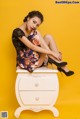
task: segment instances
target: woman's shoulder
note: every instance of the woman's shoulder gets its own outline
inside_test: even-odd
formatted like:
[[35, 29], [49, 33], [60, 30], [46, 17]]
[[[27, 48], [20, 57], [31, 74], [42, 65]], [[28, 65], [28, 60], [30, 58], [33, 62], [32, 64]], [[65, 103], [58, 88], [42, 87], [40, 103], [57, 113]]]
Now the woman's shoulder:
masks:
[[17, 28], [13, 29], [13, 32], [23, 32], [24, 33], [22, 30], [22, 28], [21, 30], [18, 26]]
[[14, 30], [13, 28], [13, 33], [11, 34], [16, 35], [19, 37], [20, 36], [25, 36], [25, 33], [19, 28], [15, 28]]

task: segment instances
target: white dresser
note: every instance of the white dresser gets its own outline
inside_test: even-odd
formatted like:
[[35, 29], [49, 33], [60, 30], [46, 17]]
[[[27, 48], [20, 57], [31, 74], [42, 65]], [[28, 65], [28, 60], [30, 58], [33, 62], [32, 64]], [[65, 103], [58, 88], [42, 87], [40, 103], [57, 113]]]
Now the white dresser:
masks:
[[56, 118], [59, 114], [58, 110], [54, 107], [54, 105], [57, 99], [59, 91], [59, 83], [57, 73], [59, 71], [55, 70], [52, 70], [46, 67], [42, 67], [37, 69], [32, 73], [27, 72], [29, 71], [19, 69], [18, 71], [17, 69], [17, 77], [15, 87], [15, 91], [17, 100], [20, 106], [20, 107], [16, 109], [15, 113], [15, 117], [17, 118], [19, 117], [21, 112], [24, 110], [31, 110], [35, 112], [38, 112], [44, 110], [51, 110]]

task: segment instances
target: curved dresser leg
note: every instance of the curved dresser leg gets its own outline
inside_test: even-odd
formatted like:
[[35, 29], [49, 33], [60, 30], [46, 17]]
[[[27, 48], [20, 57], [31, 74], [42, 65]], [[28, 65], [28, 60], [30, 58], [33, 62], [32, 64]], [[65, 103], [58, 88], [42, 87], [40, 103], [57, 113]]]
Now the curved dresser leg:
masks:
[[55, 107], [49, 107], [48, 109], [54, 113], [52, 114], [56, 117], [60, 116], [59, 115], [59, 112], [57, 108]]
[[32, 108], [28, 107], [21, 107], [17, 108], [14, 114], [17, 119], [19, 117], [21, 112], [25, 110], [31, 110], [35, 112], [38, 112], [44, 110], [48, 110], [52, 111], [52, 112], [54, 116], [54, 117], [58, 117], [59, 116], [59, 112], [56, 107], [46, 106], [42, 106], [37, 108], [35, 107]]
[[14, 114], [17, 119], [19, 117], [21, 112], [25, 109], [24, 107], [20, 107], [18, 108], [17, 108]]
[[58, 117], [59, 116], [59, 112], [57, 108], [56, 107], [48, 106], [44, 106], [44, 108], [43, 106], [41, 110], [48, 110], [52, 111], [52, 112], [54, 116], [54, 117]]

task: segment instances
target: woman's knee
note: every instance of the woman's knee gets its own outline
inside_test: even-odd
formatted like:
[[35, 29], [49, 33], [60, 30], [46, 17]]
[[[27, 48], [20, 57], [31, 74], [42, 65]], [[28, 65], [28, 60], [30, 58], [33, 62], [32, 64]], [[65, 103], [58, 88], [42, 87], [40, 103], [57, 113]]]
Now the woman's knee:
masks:
[[48, 34], [47, 33], [44, 37], [44, 39], [52, 39], [52, 35]]
[[52, 35], [48, 34], [47, 33], [44, 37], [44, 39], [47, 45], [49, 46], [52, 40], [53, 40]]

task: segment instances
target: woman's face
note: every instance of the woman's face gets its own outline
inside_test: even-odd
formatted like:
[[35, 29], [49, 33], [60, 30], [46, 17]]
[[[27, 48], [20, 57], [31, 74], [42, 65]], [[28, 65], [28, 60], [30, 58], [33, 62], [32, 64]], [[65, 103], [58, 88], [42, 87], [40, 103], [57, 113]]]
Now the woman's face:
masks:
[[30, 31], [38, 29], [37, 28], [37, 26], [38, 28], [41, 23], [41, 19], [36, 16], [32, 17], [34, 18], [28, 18], [27, 23], [27, 29]]

